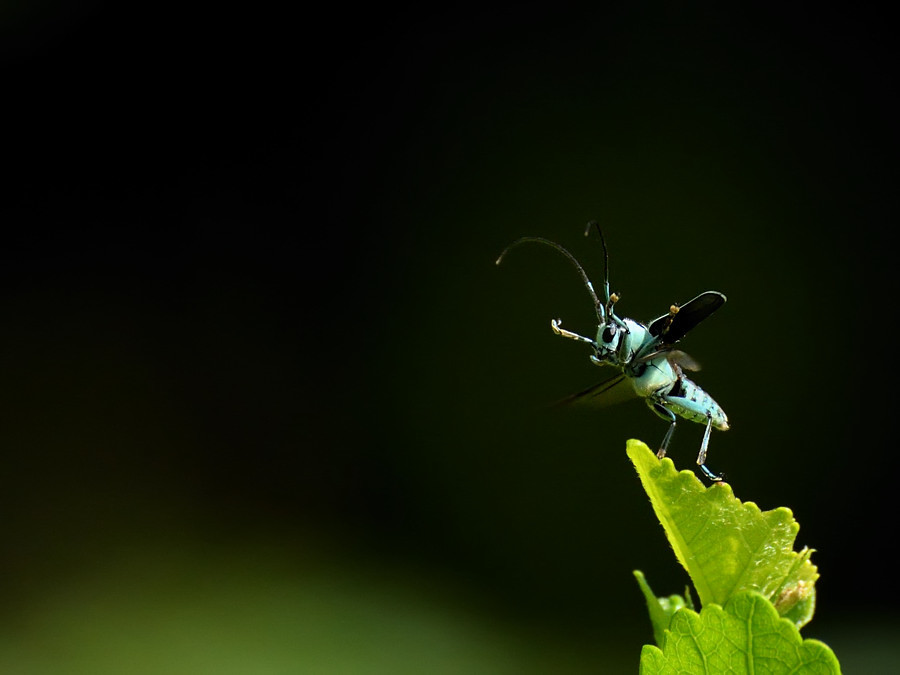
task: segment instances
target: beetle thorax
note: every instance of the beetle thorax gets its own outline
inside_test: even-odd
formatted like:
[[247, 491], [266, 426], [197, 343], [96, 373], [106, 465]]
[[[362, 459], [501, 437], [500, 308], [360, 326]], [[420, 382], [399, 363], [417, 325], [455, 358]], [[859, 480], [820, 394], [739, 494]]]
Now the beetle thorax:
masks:
[[623, 366], [630, 362], [648, 336], [647, 329], [641, 324], [628, 318], [619, 320], [612, 320], [599, 324], [596, 339], [597, 348], [594, 360], [617, 366]]

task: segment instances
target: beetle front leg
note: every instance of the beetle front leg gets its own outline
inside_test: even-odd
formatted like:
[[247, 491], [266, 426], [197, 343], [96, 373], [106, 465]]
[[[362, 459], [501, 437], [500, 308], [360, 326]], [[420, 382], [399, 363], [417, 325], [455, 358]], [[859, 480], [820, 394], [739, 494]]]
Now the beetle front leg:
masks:
[[551, 322], [551, 327], [554, 333], [561, 336], [591, 345], [594, 349], [598, 349], [598, 345], [594, 340], [561, 328], [561, 319], [553, 319]]

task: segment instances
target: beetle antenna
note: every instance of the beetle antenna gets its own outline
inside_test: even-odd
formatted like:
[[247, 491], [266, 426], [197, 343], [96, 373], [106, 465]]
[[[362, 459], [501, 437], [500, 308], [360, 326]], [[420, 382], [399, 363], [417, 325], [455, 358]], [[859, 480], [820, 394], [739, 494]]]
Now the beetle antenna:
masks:
[[589, 236], [592, 227], [596, 229], [600, 238], [604, 256], [604, 300], [608, 305], [611, 298], [609, 280], [609, 258], [607, 246], [599, 224], [596, 220], [590, 220], [587, 224], [584, 234], [585, 237]]
[[[560, 245], [550, 240], [540, 237], [530, 237], [526, 236], [518, 239], [509, 244], [501, 253], [497, 259], [495, 264], [500, 265], [505, 257], [511, 249], [521, 244], [531, 242], [543, 244], [555, 249], [567, 258], [578, 272], [593, 301], [596, 313], [601, 322], [605, 322], [605, 307], [598, 297], [589, 278], [581, 265], [573, 255]], [[608, 280], [606, 286], [606, 294], [608, 299]]]
[[609, 258], [608, 249], [601, 229], [597, 220], [592, 220], [588, 222], [585, 231], [585, 237], [589, 236], [592, 227], [596, 229], [600, 238], [604, 256], [604, 289], [605, 311], [604, 315], [627, 331], [627, 325], [614, 314], [614, 305], [619, 299], [618, 294], [610, 293], [609, 274]]

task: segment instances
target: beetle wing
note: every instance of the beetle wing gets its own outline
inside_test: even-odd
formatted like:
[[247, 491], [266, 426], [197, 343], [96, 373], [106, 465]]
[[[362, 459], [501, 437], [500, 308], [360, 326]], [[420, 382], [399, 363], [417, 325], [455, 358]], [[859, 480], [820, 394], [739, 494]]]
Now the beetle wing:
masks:
[[670, 363], [680, 366], [682, 369], [695, 372], [701, 370], [701, 366], [699, 362], [695, 360], [692, 356], [680, 350], [673, 349], [669, 352], [667, 357]]
[[558, 401], [555, 406], [572, 404], [596, 406], [603, 407], [626, 401], [637, 396], [633, 388], [627, 380], [625, 373], [620, 373], [600, 383]]
[[658, 338], [663, 344], [673, 344], [682, 338], [702, 321], [709, 316], [726, 302], [726, 295], [715, 291], [707, 291], [699, 295], [674, 311], [657, 318], [649, 324], [648, 329], [651, 335]]
[[680, 366], [682, 369], [695, 372], [701, 370], [701, 366], [698, 361], [688, 354], [678, 349], [674, 349], [670, 346], [664, 346], [635, 359], [634, 363], [644, 363], [660, 356], [665, 355], [668, 361], [673, 364]]

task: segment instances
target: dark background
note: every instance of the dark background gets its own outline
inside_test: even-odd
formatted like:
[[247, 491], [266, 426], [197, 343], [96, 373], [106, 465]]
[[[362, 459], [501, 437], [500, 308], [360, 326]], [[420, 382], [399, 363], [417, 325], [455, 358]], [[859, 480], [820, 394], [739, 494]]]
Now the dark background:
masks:
[[[599, 284], [603, 260], [598, 242], [580, 236], [592, 217], [604, 227], [620, 314], [646, 321], [708, 289], [723, 291], [729, 302], [682, 343], [705, 367], [695, 378], [728, 412], [733, 430], [712, 437], [709, 465], [726, 473], [737, 496], [767, 509], [788, 505], [802, 525], [797, 544], [817, 549], [819, 612], [803, 634], [830, 642], [848, 672], [889, 672], [898, 665], [891, 554], [897, 531], [890, 491], [897, 469], [892, 372], [898, 117], [891, 25], [877, 13], [618, 6], [482, 8], [368, 7], [283, 11], [191, 3], [141, 8], [47, 2], [8, 4], [0, 13], [3, 102], [0, 283], [1, 664], [17, 672], [59, 672], [60, 664], [107, 672], [203, 672], [326, 672], [633, 672], [650, 628], [630, 570], [642, 568], [658, 593], [680, 592], [685, 582], [623, 451], [627, 437], [658, 444], [666, 426], [637, 402], [597, 412], [547, 411], [544, 405], [604, 378], [581, 347], [551, 335], [550, 318], [586, 335], [594, 329], [589, 299], [567, 262], [549, 249], [521, 248], [499, 270], [492, 263], [504, 245], [522, 234], [543, 235], [571, 249]], [[691, 468], [703, 429], [683, 422], [669, 451], [679, 468]]]

